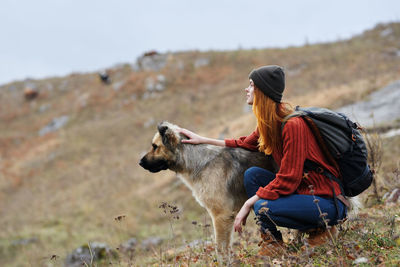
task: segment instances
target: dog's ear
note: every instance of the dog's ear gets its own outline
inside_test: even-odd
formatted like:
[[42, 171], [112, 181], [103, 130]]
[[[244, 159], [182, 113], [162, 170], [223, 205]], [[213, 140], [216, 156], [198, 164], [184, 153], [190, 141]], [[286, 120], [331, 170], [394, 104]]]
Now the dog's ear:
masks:
[[158, 130], [161, 137], [162, 137], [162, 141], [164, 145], [172, 150], [179, 142], [172, 129], [171, 129], [166, 125], [162, 123], [161, 122], [158, 126]]
[[166, 132], [168, 128], [169, 127], [161, 124], [158, 125], [158, 130], [161, 136], [164, 137]]

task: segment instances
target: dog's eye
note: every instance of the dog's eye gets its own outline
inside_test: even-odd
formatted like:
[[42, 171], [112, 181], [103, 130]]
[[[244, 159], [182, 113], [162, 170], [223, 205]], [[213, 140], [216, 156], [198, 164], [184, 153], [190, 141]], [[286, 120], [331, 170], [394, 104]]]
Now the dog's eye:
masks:
[[153, 150], [156, 150], [158, 146], [156, 144], [152, 144]]

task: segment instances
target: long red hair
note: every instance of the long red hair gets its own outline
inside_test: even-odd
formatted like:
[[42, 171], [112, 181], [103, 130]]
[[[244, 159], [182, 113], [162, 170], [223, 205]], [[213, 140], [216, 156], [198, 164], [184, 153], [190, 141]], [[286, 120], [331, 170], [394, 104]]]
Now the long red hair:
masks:
[[275, 151], [282, 151], [282, 143], [281, 124], [286, 116], [293, 112], [293, 108], [287, 103], [278, 103], [274, 101], [257, 88], [254, 89], [253, 111], [257, 119], [257, 126], [259, 133], [259, 150], [267, 155], [271, 155]]

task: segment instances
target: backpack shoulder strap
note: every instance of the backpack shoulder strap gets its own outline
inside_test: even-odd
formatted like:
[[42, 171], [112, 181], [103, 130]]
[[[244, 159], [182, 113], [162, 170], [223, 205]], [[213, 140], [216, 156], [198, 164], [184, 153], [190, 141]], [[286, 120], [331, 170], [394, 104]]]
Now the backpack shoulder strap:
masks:
[[306, 115], [306, 113], [305, 112], [300, 110], [299, 108], [301, 107], [297, 106], [296, 105], [295, 111], [292, 113], [286, 116], [283, 120], [281, 126], [281, 132], [283, 132], [284, 127], [289, 119], [293, 118], [294, 117], [302, 117]]
[[314, 136], [322, 152], [330, 164], [336, 168], [336, 169], [340, 170], [340, 169], [336, 161], [333, 157], [329, 150], [329, 149], [321, 134], [321, 133], [317, 126], [312, 119], [308, 117], [304, 117], [304, 119], [306, 123], [310, 129]]

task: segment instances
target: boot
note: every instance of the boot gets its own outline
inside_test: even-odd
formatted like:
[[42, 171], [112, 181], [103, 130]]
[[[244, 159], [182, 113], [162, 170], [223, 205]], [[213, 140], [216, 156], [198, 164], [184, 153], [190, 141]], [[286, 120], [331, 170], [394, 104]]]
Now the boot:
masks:
[[308, 237], [307, 241], [310, 247], [313, 247], [325, 244], [327, 242], [333, 238], [336, 239], [337, 235], [337, 231], [335, 226], [331, 226], [330, 229], [320, 228], [314, 229], [306, 232], [309, 234], [309, 239]]
[[258, 255], [263, 256], [280, 256], [284, 254], [286, 250], [286, 247], [284, 243], [281, 239], [276, 239], [272, 234], [268, 233], [261, 233], [261, 240], [258, 245], [260, 248], [258, 254]]

